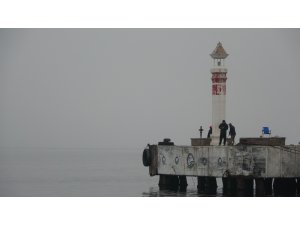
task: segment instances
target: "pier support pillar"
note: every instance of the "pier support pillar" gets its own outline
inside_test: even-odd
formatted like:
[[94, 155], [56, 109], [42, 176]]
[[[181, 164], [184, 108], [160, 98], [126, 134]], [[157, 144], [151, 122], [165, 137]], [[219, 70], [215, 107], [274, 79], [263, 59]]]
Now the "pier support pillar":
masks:
[[205, 185], [204, 190], [206, 194], [216, 194], [217, 189], [217, 185], [216, 178], [214, 177], [206, 177], [205, 181]]
[[198, 183], [197, 188], [199, 193], [212, 194], [216, 194], [217, 186], [216, 178], [214, 177], [210, 177], [198, 176], [197, 179], [198, 179]]
[[186, 176], [179, 176], [179, 187], [180, 191], [185, 192], [187, 188], [188, 184], [187, 185], [187, 180]]
[[237, 196], [253, 196], [253, 178], [243, 177], [238, 177], [237, 176], [236, 181]]
[[178, 176], [170, 175], [160, 175], [159, 182], [159, 189], [162, 190], [171, 190], [176, 191], [178, 190], [179, 182]]
[[198, 184], [197, 185], [197, 189], [199, 193], [204, 193], [205, 189], [205, 181], [206, 181], [205, 177], [201, 176], [198, 176], [197, 179]]
[[263, 178], [256, 178], [255, 180], [256, 192], [256, 196], [261, 197], [265, 196], [266, 192], [266, 186], [265, 179]]
[[271, 178], [257, 178], [255, 179], [256, 189], [256, 196], [262, 197], [264, 196], [268, 196], [272, 195], [272, 183], [273, 179]]
[[236, 191], [236, 177], [232, 177], [230, 176], [228, 177], [224, 177], [222, 178], [223, 186], [223, 195], [226, 196], [234, 196], [234, 195]]
[[273, 185], [273, 178], [266, 178], [264, 179], [265, 187], [265, 195], [269, 196], [272, 195]]
[[273, 186], [274, 188], [274, 195], [277, 196], [286, 196], [286, 197], [290, 196], [294, 196], [296, 195], [297, 187], [297, 183], [295, 178], [276, 178], [275, 177]]

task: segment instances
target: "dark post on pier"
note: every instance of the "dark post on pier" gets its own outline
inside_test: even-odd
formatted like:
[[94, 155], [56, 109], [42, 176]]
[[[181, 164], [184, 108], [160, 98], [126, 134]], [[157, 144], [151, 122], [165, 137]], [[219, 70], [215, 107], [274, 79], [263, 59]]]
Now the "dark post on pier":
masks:
[[202, 135], [203, 129], [201, 125], [199, 130], [200, 134], [200, 139], [202, 139]]

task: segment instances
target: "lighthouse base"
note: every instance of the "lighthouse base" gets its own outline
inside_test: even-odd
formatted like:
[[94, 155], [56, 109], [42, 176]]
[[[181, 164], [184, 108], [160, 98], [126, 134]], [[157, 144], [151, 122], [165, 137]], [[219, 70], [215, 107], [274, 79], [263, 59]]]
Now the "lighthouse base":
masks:
[[218, 146], [219, 144], [219, 138], [221, 137], [217, 136], [212, 136], [211, 141], [211, 145], [214, 146]]
[[209, 138], [191, 138], [191, 146], [209, 146], [211, 142], [211, 139]]

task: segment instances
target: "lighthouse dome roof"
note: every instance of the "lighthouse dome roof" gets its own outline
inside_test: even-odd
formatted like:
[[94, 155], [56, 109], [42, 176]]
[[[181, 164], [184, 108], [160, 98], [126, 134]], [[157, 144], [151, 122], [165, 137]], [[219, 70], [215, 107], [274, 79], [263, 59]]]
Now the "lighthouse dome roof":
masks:
[[218, 42], [218, 43], [216, 47], [212, 53], [209, 55], [214, 59], [224, 59], [230, 54], [227, 54], [221, 43], [222, 42]]

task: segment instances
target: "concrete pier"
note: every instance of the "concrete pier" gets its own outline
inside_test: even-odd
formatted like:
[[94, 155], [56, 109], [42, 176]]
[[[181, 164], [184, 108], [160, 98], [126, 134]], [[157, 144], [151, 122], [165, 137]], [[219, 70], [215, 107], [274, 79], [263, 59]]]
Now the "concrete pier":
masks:
[[217, 187], [215, 178], [219, 177], [222, 178], [223, 186], [223, 192], [225, 196], [253, 196], [254, 184], [255, 181], [255, 196], [293, 196], [300, 187], [300, 146], [260, 146], [252, 145], [220, 146], [182, 146], [168, 145], [168, 143], [161, 143], [158, 145], [149, 145], [149, 149], [145, 151], [150, 159], [143, 165], [149, 165], [149, 172], [151, 176], [160, 175], [159, 186], [161, 190], [169, 189], [174, 190], [186, 191], [187, 187], [187, 183], [186, 176], [196, 176], [198, 181], [197, 188], [199, 193], [214, 193]]
[[295, 178], [300, 176], [300, 150], [299, 146], [245, 146], [241, 145], [237, 146], [170, 146], [156, 145], [154, 151], [157, 153], [149, 155], [155, 155], [156, 159], [150, 160], [156, 163], [150, 165], [150, 171], [156, 171], [157, 175], [161, 174], [170, 175], [200, 176], [211, 177], [225, 177], [226, 174], [230, 176], [251, 176], [254, 178]]

